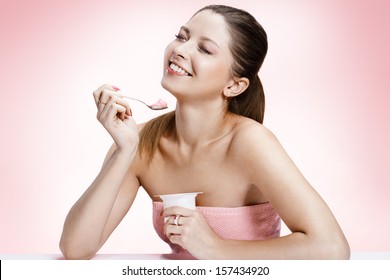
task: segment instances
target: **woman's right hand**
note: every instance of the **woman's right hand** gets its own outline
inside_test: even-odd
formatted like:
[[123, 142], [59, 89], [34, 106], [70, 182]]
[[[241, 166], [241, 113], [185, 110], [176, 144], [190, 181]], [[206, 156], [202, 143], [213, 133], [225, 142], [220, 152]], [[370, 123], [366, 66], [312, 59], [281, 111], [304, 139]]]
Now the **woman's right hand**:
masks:
[[95, 103], [97, 107], [97, 118], [99, 121], [112, 137], [116, 144], [117, 148], [124, 149], [134, 148], [138, 143], [138, 127], [132, 117], [132, 113], [128, 102], [124, 100], [117, 87], [110, 85], [103, 85], [93, 92]]

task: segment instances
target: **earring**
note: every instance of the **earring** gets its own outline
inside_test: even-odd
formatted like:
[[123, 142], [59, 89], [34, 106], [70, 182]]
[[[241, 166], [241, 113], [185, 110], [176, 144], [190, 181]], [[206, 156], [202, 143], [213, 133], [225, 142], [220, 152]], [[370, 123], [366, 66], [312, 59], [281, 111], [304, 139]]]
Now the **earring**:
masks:
[[225, 101], [228, 101], [228, 96], [224, 95], [223, 96], [225, 97], [223, 97]]

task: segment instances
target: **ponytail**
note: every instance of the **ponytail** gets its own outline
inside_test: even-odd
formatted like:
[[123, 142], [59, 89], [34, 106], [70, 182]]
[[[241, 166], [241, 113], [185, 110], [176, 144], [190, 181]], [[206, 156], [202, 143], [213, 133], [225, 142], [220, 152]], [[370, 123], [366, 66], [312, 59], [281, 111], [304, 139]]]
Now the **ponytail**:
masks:
[[262, 124], [263, 122], [265, 107], [265, 97], [262, 84], [258, 75], [256, 75], [250, 82], [249, 86], [244, 92], [237, 96], [231, 99], [228, 108], [230, 112], [250, 118]]
[[164, 133], [172, 131], [175, 123], [175, 111], [173, 111], [157, 117], [147, 122], [140, 132], [138, 148], [141, 156], [145, 153], [147, 157], [147, 162], [151, 161], [156, 150], [160, 139]]

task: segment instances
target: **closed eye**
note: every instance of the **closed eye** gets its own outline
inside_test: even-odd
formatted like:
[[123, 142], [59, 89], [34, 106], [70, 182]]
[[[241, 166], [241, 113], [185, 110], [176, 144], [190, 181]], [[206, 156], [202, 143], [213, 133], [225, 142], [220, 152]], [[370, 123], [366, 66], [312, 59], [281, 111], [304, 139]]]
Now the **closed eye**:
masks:
[[183, 35], [179, 34], [175, 35], [176, 39], [180, 41], [186, 41], [186, 39]]
[[206, 53], [204, 54], [211, 55], [212, 54], [209, 50], [204, 47], [201, 46], [199, 47], [198, 48], [201, 53]]

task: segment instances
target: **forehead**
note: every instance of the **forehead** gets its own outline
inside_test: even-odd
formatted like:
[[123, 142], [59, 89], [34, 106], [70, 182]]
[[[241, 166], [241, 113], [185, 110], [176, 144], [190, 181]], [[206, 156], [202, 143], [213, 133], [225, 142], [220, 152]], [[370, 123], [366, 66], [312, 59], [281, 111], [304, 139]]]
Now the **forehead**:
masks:
[[220, 45], [224, 46], [228, 46], [230, 40], [230, 36], [228, 30], [227, 25], [223, 16], [219, 14], [215, 13], [210, 10], [205, 10], [200, 12], [193, 17], [191, 19], [185, 26], [189, 28], [191, 35], [208, 37], [216, 42]]

